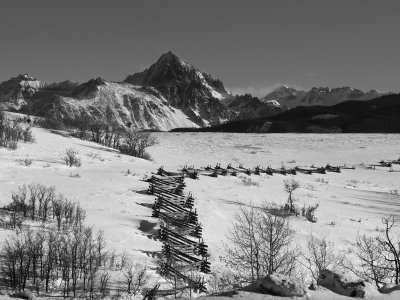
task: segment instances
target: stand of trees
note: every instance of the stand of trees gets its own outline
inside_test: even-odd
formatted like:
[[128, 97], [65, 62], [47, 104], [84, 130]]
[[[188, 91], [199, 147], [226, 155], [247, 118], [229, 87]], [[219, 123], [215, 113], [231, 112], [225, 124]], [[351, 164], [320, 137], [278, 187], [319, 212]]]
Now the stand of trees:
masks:
[[3, 147], [11, 149], [16, 149], [19, 142], [31, 143], [34, 139], [32, 133], [32, 124], [28, 123], [24, 124], [15, 120], [13, 120], [7, 117], [2, 109], [0, 107], [0, 147]]
[[75, 137], [95, 142], [118, 150], [123, 154], [146, 159], [150, 159], [149, 155], [145, 150], [149, 147], [156, 144], [157, 140], [148, 132], [141, 132], [131, 128], [132, 124], [126, 124], [126, 126], [122, 126], [115, 122], [110, 109], [107, 109], [106, 118], [104, 119], [95, 119], [84, 114], [83, 112], [76, 117], [61, 121], [53, 116], [46, 118], [40, 122], [40, 126], [58, 129], [69, 129]]
[[86, 213], [79, 204], [68, 200], [61, 194], [57, 194], [54, 187], [47, 187], [41, 184], [33, 183], [32, 184], [19, 186], [17, 190], [11, 194], [12, 202], [3, 208], [10, 213], [10, 218], [9, 223], [13, 229], [17, 228], [21, 228], [23, 220], [30, 219], [28, 220], [44, 223], [53, 221], [58, 231], [75, 227], [82, 228], [86, 215]]
[[133, 265], [126, 254], [120, 257], [108, 253], [103, 232], [94, 232], [93, 228], [83, 224], [87, 213], [78, 203], [70, 201], [60, 194], [56, 193], [55, 188], [34, 183], [29, 185], [21, 185], [12, 195], [12, 202], [2, 209], [8, 216], [8, 220], [4, 221], [2, 225], [16, 230], [3, 243], [0, 252], [0, 275], [2, 279], [0, 283], [20, 292], [28, 289], [37, 293], [61, 293], [64, 298], [82, 296], [89, 299], [98, 298], [99, 295], [105, 295], [110, 291], [109, 282], [111, 276], [109, 271], [119, 271], [127, 279], [123, 281], [124, 287], [118, 287], [118, 292], [126, 292], [130, 294], [137, 294], [148, 281], [149, 277], [145, 268], [139, 264]]

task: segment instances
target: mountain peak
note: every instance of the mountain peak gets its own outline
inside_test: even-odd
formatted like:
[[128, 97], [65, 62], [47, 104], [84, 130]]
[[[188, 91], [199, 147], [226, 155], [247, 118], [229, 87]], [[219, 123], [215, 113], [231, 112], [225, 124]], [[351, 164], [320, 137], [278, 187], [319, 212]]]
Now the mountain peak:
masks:
[[177, 55], [171, 51], [169, 51], [159, 56], [161, 57], [157, 60], [156, 65], [165, 64], [177, 64], [181, 66], [188, 67], [190, 67], [191, 66], [187, 63]]
[[27, 73], [23, 74], [20, 74], [13, 78], [14, 79], [21, 81], [36, 81], [37, 79], [31, 76]]

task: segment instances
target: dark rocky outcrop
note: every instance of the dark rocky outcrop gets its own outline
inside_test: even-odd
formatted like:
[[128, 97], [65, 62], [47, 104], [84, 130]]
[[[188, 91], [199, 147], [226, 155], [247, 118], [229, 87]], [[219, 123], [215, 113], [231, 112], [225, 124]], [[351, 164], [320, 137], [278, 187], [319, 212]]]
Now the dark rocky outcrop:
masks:
[[269, 275], [242, 289], [243, 291], [256, 293], [267, 294], [285, 297], [308, 297], [308, 291], [305, 285], [301, 283], [296, 280], [283, 275], [278, 273], [273, 274]]
[[377, 296], [380, 294], [376, 288], [369, 282], [358, 278], [353, 278], [347, 274], [335, 272], [328, 270], [321, 270], [319, 277], [316, 283], [330, 290], [335, 293], [346, 296], [350, 297], [359, 298], [365, 298]]

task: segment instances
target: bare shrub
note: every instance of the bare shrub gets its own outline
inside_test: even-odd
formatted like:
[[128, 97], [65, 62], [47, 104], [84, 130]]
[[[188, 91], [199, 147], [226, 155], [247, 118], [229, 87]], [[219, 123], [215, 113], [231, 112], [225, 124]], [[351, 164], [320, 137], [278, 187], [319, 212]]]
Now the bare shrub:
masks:
[[303, 266], [308, 270], [313, 280], [317, 281], [319, 274], [321, 270], [328, 269], [334, 271], [338, 270], [342, 266], [343, 256], [336, 254], [336, 250], [333, 242], [331, 242], [324, 237], [318, 239], [311, 235], [308, 241], [306, 251], [303, 252], [302, 257], [304, 262], [302, 262]]
[[0, 147], [8, 148], [13, 150], [17, 148], [18, 143], [21, 141], [26, 143], [29, 142], [33, 142], [34, 140], [31, 129], [33, 125], [29, 124], [28, 125], [19, 123], [17, 120], [13, 120], [7, 117], [4, 111], [0, 107]]
[[319, 206], [319, 204], [315, 204], [314, 206], [307, 205], [309, 206], [304, 205], [301, 212], [302, 212], [302, 216], [306, 218], [309, 221], [313, 223], [315, 223], [317, 222], [317, 218], [315, 217], [315, 213]]
[[28, 167], [32, 165], [32, 159], [28, 158], [24, 158], [26, 159], [20, 159], [18, 160], [18, 164], [24, 166], [28, 166]]
[[298, 249], [291, 246], [293, 239], [293, 232], [286, 218], [272, 213], [268, 206], [263, 209], [251, 207], [243, 207], [243, 205], [233, 219], [232, 229], [227, 237], [232, 243], [231, 247], [227, 246], [227, 255], [223, 260], [228, 266], [237, 271], [240, 277], [239, 285], [244, 285], [252, 282], [274, 272], [279, 272], [288, 275], [294, 274], [296, 267], [296, 261], [299, 255]]
[[284, 190], [288, 195], [287, 203], [284, 205], [282, 209], [286, 212], [291, 215], [299, 215], [299, 210], [295, 203], [298, 200], [294, 198], [293, 193], [300, 187], [300, 183], [293, 179], [289, 179], [291, 180], [285, 180], [284, 183]]
[[319, 177], [315, 179], [316, 182], [324, 184], [328, 184], [330, 182], [328, 180], [322, 177]]
[[74, 167], [80, 167], [81, 165], [81, 161], [77, 156], [78, 152], [72, 149], [67, 149], [65, 155], [63, 159], [66, 165], [70, 167], [76, 166]]
[[135, 296], [139, 293], [144, 286], [149, 282], [150, 277], [147, 272], [147, 266], [144, 264], [138, 263], [133, 265], [132, 263], [128, 263], [124, 270], [124, 279], [126, 286], [126, 290], [128, 294], [132, 294]]
[[246, 175], [239, 175], [238, 178], [240, 178], [243, 184], [243, 185], [248, 186], [258, 186], [260, 185], [259, 182], [253, 181], [251, 177]]
[[102, 296], [104, 297], [106, 296], [108, 292], [109, 280], [111, 276], [108, 272], [104, 271], [100, 277], [99, 288], [99, 290]]
[[387, 283], [393, 283], [397, 285], [400, 283], [400, 237], [398, 228], [400, 222], [391, 216], [382, 218], [382, 222], [385, 227], [383, 232], [374, 237], [368, 237], [365, 235], [357, 237], [356, 245], [357, 247], [356, 255], [358, 258], [362, 268], [357, 267], [350, 260], [345, 260], [343, 264], [345, 268], [351, 271], [360, 277], [373, 281], [378, 288]]
[[225, 266], [219, 266], [217, 267], [213, 267], [209, 276], [209, 279], [207, 283], [207, 289], [211, 294], [225, 292], [234, 290], [239, 289], [244, 286], [240, 284], [242, 281], [238, 272], [236, 272], [230, 268], [226, 268]]
[[148, 147], [155, 145], [157, 141], [150, 133], [146, 132], [140, 132], [129, 129], [123, 135], [121, 140], [121, 144], [119, 145], [119, 149], [121, 153], [136, 157], [148, 159], [150, 158], [145, 151]]

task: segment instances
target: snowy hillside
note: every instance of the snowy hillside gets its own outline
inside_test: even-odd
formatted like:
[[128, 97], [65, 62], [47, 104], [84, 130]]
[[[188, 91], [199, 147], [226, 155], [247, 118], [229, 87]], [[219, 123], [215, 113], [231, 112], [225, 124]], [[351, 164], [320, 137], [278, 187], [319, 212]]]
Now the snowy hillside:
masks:
[[[312, 232], [315, 237], [325, 237], [334, 242], [338, 252], [354, 260], [355, 239], [358, 234], [375, 234], [382, 226], [380, 217], [390, 215], [399, 217], [400, 169], [395, 167], [394, 172], [388, 172], [387, 168], [366, 169], [367, 164], [383, 159], [398, 158], [399, 135], [261, 135], [243, 134], [157, 133], [160, 144], [149, 149], [156, 162], [151, 162], [119, 154], [114, 150], [96, 144], [35, 127], [33, 133], [37, 142], [30, 144], [20, 144], [17, 150], [13, 151], [0, 148], [0, 205], [4, 206], [11, 201], [11, 194], [20, 185], [34, 182], [54, 187], [69, 199], [80, 203], [87, 212], [87, 224], [93, 224], [96, 230], [104, 229], [108, 249], [119, 253], [126, 252], [136, 261], [146, 262], [153, 277], [152, 284], [160, 278], [155, 272], [155, 259], [151, 254], [161, 250], [161, 243], [149, 237], [149, 230], [157, 229], [158, 219], [151, 217], [151, 206], [155, 197], [134, 192], [147, 189], [148, 183], [140, 181], [163, 164], [167, 170], [175, 170], [189, 164], [199, 167], [217, 163], [238, 165], [242, 163], [248, 167], [263, 165], [279, 166], [341, 164], [357, 165], [355, 170], [344, 170], [340, 173], [289, 176], [245, 175], [213, 178], [201, 175], [199, 180], [186, 179], [186, 190], [193, 193], [200, 221], [203, 226], [203, 237], [209, 246], [210, 261], [217, 270], [223, 266], [218, 257], [225, 255], [227, 239], [233, 215], [240, 205], [257, 205], [265, 201], [283, 204], [286, 200], [282, 182], [289, 177], [298, 180], [302, 186], [296, 193], [299, 205], [306, 205], [320, 204], [316, 215], [318, 223], [311, 223], [302, 217], [291, 217], [290, 221], [295, 232], [296, 244], [304, 248]], [[83, 165], [79, 168], [68, 168], [62, 160], [67, 148], [76, 150]], [[0, 240], [4, 239], [12, 230], [1, 229]], [[26, 166], [20, 162], [27, 158], [32, 159], [32, 165]], [[340, 152], [335, 146], [341, 144]], [[328, 296], [334, 297], [329, 291]]]
[[291, 108], [298, 106], [309, 106], [318, 105], [329, 106], [350, 100], [368, 100], [388, 94], [374, 90], [366, 92], [349, 87], [334, 88], [330, 89], [326, 87], [315, 87], [308, 91], [297, 89], [293, 87], [281, 86], [262, 98], [264, 101], [275, 100], [286, 107]]
[[149, 129], [166, 131], [179, 127], [198, 127], [181, 110], [171, 107], [163, 96], [155, 89], [136, 86], [130, 84], [109, 82], [99, 78], [80, 84], [69, 81], [51, 84], [38, 81], [27, 75], [21, 75], [0, 84], [0, 100], [7, 109], [40, 116], [48, 116], [57, 117], [64, 120], [70, 120], [82, 114], [90, 118], [103, 120], [126, 127], [128, 123], [137, 129]]

